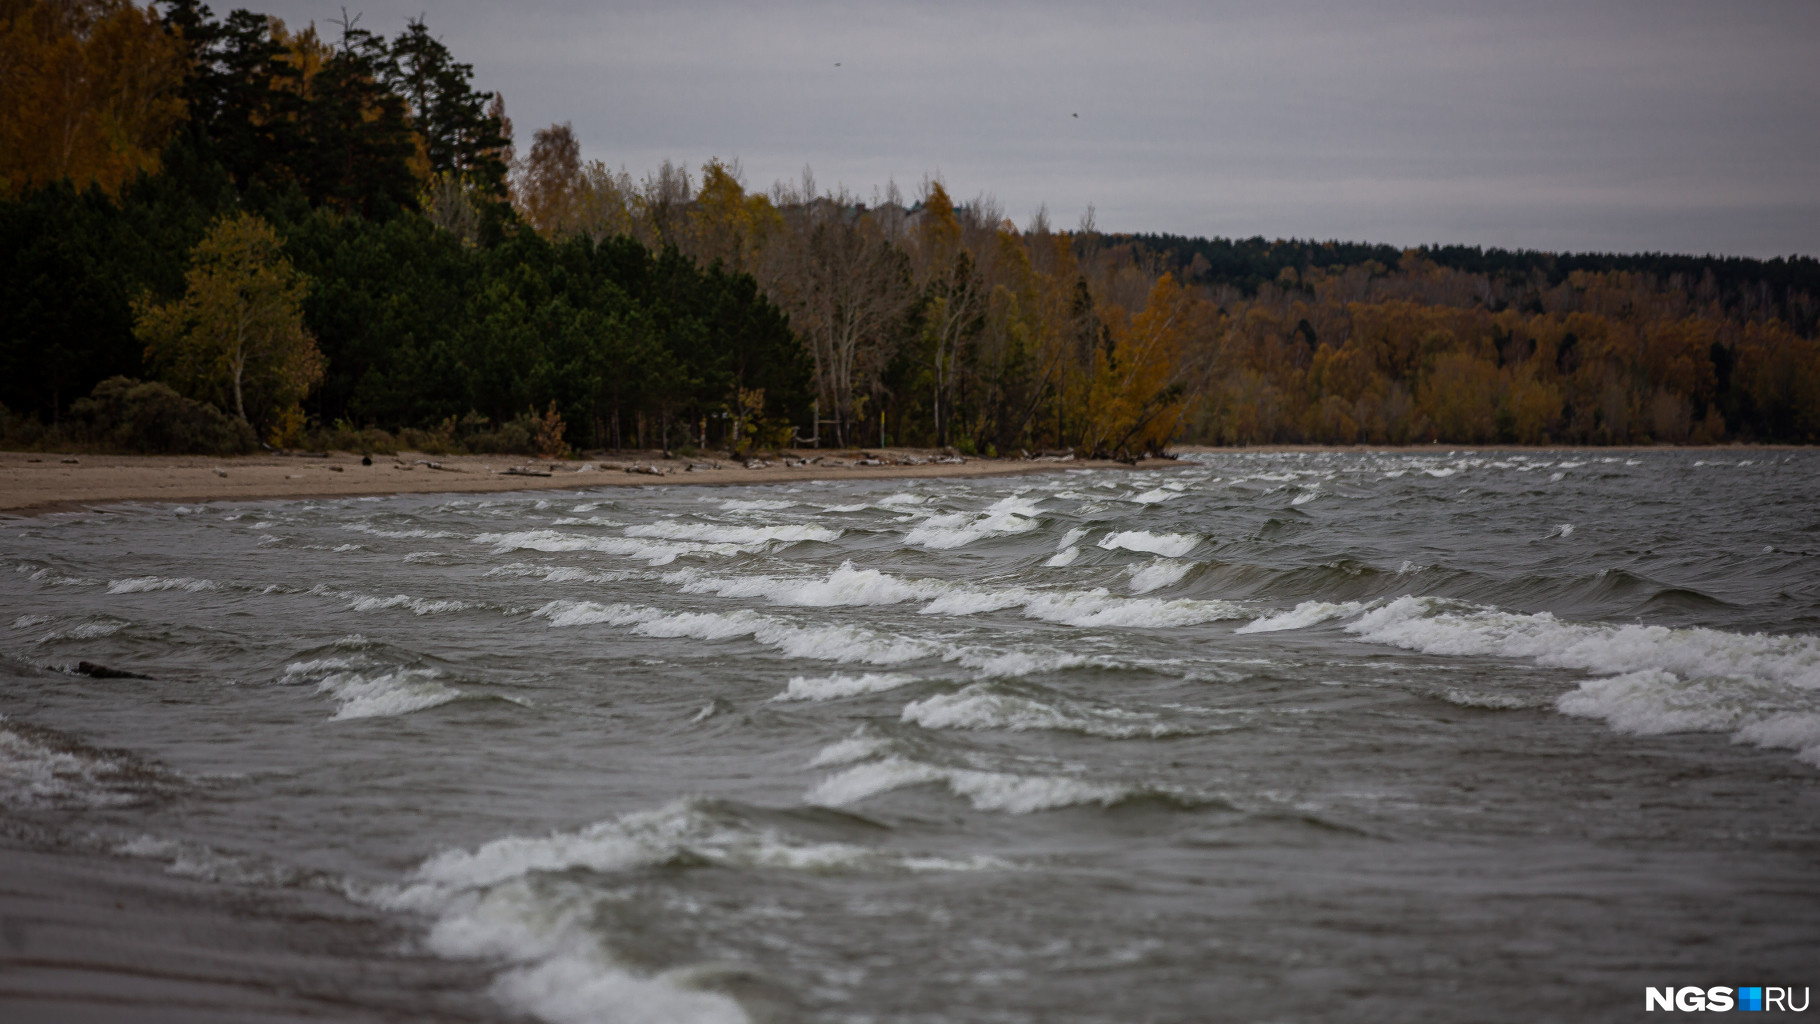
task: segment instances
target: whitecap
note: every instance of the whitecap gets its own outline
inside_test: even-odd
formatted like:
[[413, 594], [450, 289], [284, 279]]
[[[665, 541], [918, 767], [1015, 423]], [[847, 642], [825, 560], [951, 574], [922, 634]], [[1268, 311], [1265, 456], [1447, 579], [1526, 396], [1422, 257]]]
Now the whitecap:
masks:
[[887, 691], [916, 682], [918, 677], [897, 673], [867, 673], [857, 676], [837, 674], [820, 677], [795, 676], [790, 679], [785, 689], [772, 698], [773, 701], [824, 701]]
[[689, 637], [708, 641], [748, 636], [791, 657], [844, 662], [861, 662], [883, 665], [897, 664], [931, 656], [941, 651], [935, 645], [911, 638], [878, 633], [856, 626], [798, 626], [743, 609], [727, 614], [712, 612], [669, 612], [648, 607], [620, 604], [602, 605], [591, 602], [551, 601], [533, 614], [559, 626], [602, 624], [631, 627], [634, 633], [654, 637]]
[[0, 806], [15, 808], [53, 806], [103, 807], [130, 804], [143, 798], [132, 767], [98, 751], [58, 742], [49, 734], [35, 735], [7, 724], [4, 716], [0, 716]]
[[674, 521], [663, 521], [654, 523], [630, 526], [623, 531], [627, 537], [651, 538], [663, 540], [698, 541], [747, 549], [775, 544], [784, 545], [810, 541], [830, 542], [839, 538], [843, 531], [814, 525], [794, 524], [756, 527], [709, 523], [686, 523]]
[[212, 580], [188, 577], [169, 577], [143, 576], [110, 581], [107, 590], [108, 594], [122, 594], [152, 592], [168, 590], [181, 590], [192, 593], [218, 589], [220, 585]]
[[930, 729], [1029, 731], [1033, 730], [1066, 731], [1108, 738], [1158, 738], [1193, 731], [1164, 721], [1156, 714], [1112, 709], [1062, 708], [1024, 696], [1002, 692], [989, 684], [976, 684], [954, 693], [939, 694], [906, 704], [900, 715], [901, 721]]
[[1200, 543], [1201, 538], [1194, 535], [1172, 534], [1157, 534], [1139, 530], [1110, 533], [1101, 539], [1098, 546], [1107, 550], [1122, 549], [1145, 552], [1168, 557], [1178, 557], [1188, 554]]
[[817, 783], [804, 797], [807, 804], [835, 807], [847, 806], [896, 789], [935, 783], [943, 784], [953, 795], [966, 799], [976, 810], [1023, 814], [1083, 804], [1109, 806], [1136, 795], [1132, 788], [1060, 776], [1038, 776], [942, 767], [895, 755], [859, 764]]
[[1068, 566], [1078, 559], [1081, 553], [1079, 546], [1069, 546], [1051, 557], [1044, 563], [1046, 567], [1056, 568]]
[[1180, 496], [1178, 491], [1167, 488], [1157, 488], [1133, 496], [1126, 500], [1140, 504], [1157, 504]]
[[1131, 589], [1134, 594], [1143, 594], [1177, 583], [1189, 573], [1198, 563], [1161, 558], [1157, 558], [1146, 564], [1129, 566], [1126, 571], [1132, 576]]
[[331, 720], [397, 716], [445, 704], [462, 696], [461, 692], [438, 681], [441, 673], [431, 668], [399, 668], [374, 672], [344, 671], [331, 673], [317, 682], [318, 691], [330, 695], [339, 705]]
[[1236, 629], [1235, 633], [1248, 634], [1305, 628], [1331, 619], [1346, 617], [1357, 613], [1369, 605], [1359, 602], [1331, 602], [1309, 601], [1300, 603], [1293, 609], [1257, 619]]
[[664, 581], [679, 585], [686, 592], [734, 598], [761, 597], [780, 605], [819, 607], [859, 606], [892, 604], [929, 597], [944, 589], [940, 584], [906, 581], [874, 569], [856, 569], [851, 562], [844, 562], [824, 579], [784, 579], [766, 576], [718, 578], [687, 570], [667, 575]]
[[[1784, 735], [1766, 723], [1820, 712], [1820, 638], [1803, 635], [1736, 634], [1712, 629], [1560, 621], [1549, 613], [1516, 613], [1433, 598], [1404, 597], [1364, 615], [1344, 628], [1365, 640], [1441, 655], [1529, 658], [1543, 666], [1572, 668], [1603, 674], [1560, 696], [1555, 705], [1564, 714], [1602, 719], [1617, 732], [1640, 734], [1688, 731], [1731, 732], [1740, 743]], [[1799, 756], [1808, 761], [1809, 747], [1801, 746]]]
[[891, 746], [890, 741], [883, 737], [859, 734], [841, 740], [822, 748], [807, 765], [812, 768], [842, 765], [877, 757], [888, 751]]
[[1022, 534], [1033, 530], [1039, 526], [1037, 502], [1015, 496], [1000, 500], [981, 513], [959, 512], [932, 516], [908, 532], [905, 538], [906, 544], [940, 550], [957, 548], [988, 537]]
[[468, 603], [453, 599], [429, 599], [400, 594], [391, 597], [355, 596], [348, 606], [349, 610], [361, 612], [399, 608], [406, 608], [419, 616], [458, 611], [471, 607]]
[[559, 1023], [610, 1020], [624, 1024], [743, 1024], [749, 1017], [735, 998], [696, 987], [689, 967], [649, 975], [619, 961], [598, 932], [593, 908], [600, 892], [597, 885], [564, 877], [580, 870], [608, 876], [670, 863], [703, 863], [741, 869], [816, 872], [997, 870], [1010, 866], [991, 857], [961, 860], [896, 853], [849, 844], [809, 842], [772, 828], [754, 826], [703, 801], [690, 799], [564, 832], [535, 837], [507, 836], [471, 849], [451, 849], [428, 858], [399, 885], [379, 888], [367, 897], [381, 906], [431, 915], [434, 922], [425, 942], [432, 951], [449, 958], [502, 960], [508, 965], [493, 981], [491, 993], [510, 1008]]

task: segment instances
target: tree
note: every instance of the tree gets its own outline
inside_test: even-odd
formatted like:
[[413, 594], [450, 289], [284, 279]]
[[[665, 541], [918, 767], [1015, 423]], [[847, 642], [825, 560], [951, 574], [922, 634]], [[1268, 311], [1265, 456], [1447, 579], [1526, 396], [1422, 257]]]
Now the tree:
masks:
[[161, 151], [184, 118], [185, 106], [180, 90], [186, 68], [183, 49], [150, 12], [123, 0], [0, 0], [0, 197], [12, 197], [28, 189], [68, 178], [79, 189], [94, 185], [113, 195], [138, 174], [157, 170]]
[[297, 404], [323, 376], [324, 364], [313, 338], [303, 325], [302, 305], [308, 283], [281, 253], [279, 240], [271, 227], [258, 217], [243, 213], [220, 218], [193, 251], [184, 297], [161, 305], [142, 298], [136, 309], [135, 335], [146, 344], [146, 359], [181, 393], [231, 409], [244, 422], [261, 426]]
[[475, 91], [472, 86], [472, 65], [455, 61], [445, 45], [430, 34], [422, 18], [409, 21], [406, 29], [390, 45], [391, 66], [386, 70], [390, 86], [408, 104], [411, 124], [420, 138], [430, 174], [453, 174], [473, 183], [482, 193], [503, 199], [507, 167], [502, 155], [510, 140], [502, 105], [495, 107], [496, 94]]
[[584, 184], [579, 143], [570, 124], [563, 122], [534, 132], [532, 147], [516, 190], [516, 196], [521, 213], [529, 224], [546, 237], [552, 238], [574, 233], [579, 226]]

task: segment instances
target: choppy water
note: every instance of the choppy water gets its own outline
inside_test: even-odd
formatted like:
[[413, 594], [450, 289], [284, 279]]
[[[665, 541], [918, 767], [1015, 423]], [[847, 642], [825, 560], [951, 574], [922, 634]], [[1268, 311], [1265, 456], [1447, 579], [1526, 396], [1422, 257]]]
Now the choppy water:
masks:
[[[244, 891], [315, 885], [403, 916], [434, 955], [476, 960], [502, 1009], [552, 1021], [1086, 1021], [1583, 1019], [1640, 1009], [1643, 985], [1815, 984], [1820, 943], [1820, 459], [1814, 453], [1217, 454], [1178, 471], [919, 481], [142, 507], [0, 522], [0, 800], [12, 819]], [[85, 659], [156, 679], [90, 679], [59, 671]]]

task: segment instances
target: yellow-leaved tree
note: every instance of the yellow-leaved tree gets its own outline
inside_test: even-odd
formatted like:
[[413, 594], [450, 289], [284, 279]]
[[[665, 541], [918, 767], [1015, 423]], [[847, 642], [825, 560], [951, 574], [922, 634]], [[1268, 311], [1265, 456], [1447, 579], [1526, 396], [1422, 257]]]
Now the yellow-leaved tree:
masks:
[[165, 382], [189, 397], [213, 402], [257, 428], [279, 426], [290, 432], [300, 423], [299, 403], [324, 374], [324, 359], [304, 325], [301, 306], [309, 283], [282, 254], [278, 237], [267, 223], [250, 213], [219, 217], [193, 252], [184, 297], [161, 305], [143, 296], [136, 306], [135, 336], [146, 345], [146, 359]]
[[1205, 338], [1212, 331], [1217, 314], [1166, 273], [1152, 287], [1143, 311], [1127, 319], [1115, 317], [1107, 342], [1096, 350], [1082, 446], [1087, 453], [1122, 458], [1162, 452], [1178, 431], [1185, 412], [1205, 385], [1199, 361], [1193, 357], [1193, 342]]
[[94, 185], [112, 195], [141, 172], [156, 172], [162, 149], [183, 120], [186, 108], [179, 94], [187, 66], [180, 39], [164, 31], [155, 12], [127, 0], [0, 0], [0, 197], [12, 197], [32, 188], [68, 178], [80, 189]]

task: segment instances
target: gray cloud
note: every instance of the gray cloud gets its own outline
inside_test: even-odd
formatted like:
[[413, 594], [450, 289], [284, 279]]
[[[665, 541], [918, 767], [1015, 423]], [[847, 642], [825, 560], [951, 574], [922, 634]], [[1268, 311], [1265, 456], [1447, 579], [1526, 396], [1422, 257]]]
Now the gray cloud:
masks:
[[[891, 178], [906, 186], [938, 173], [958, 195], [992, 194], [1020, 222], [1043, 203], [1065, 225], [1094, 203], [1102, 229], [1479, 244], [1573, 250], [1659, 250], [1764, 255], [1820, 251], [1820, 6], [1808, 2], [1452, 4], [754, 4], [422, 3], [370, 0], [361, 26], [391, 35], [418, 12], [475, 72], [481, 87], [503, 91], [522, 140], [551, 121], [572, 121], [588, 155], [641, 175], [666, 158], [696, 166], [709, 157], [736, 158], [758, 188], [812, 166], [819, 182], [868, 194]], [[338, 18], [340, 2], [274, 0], [265, 7], [294, 24]]]

